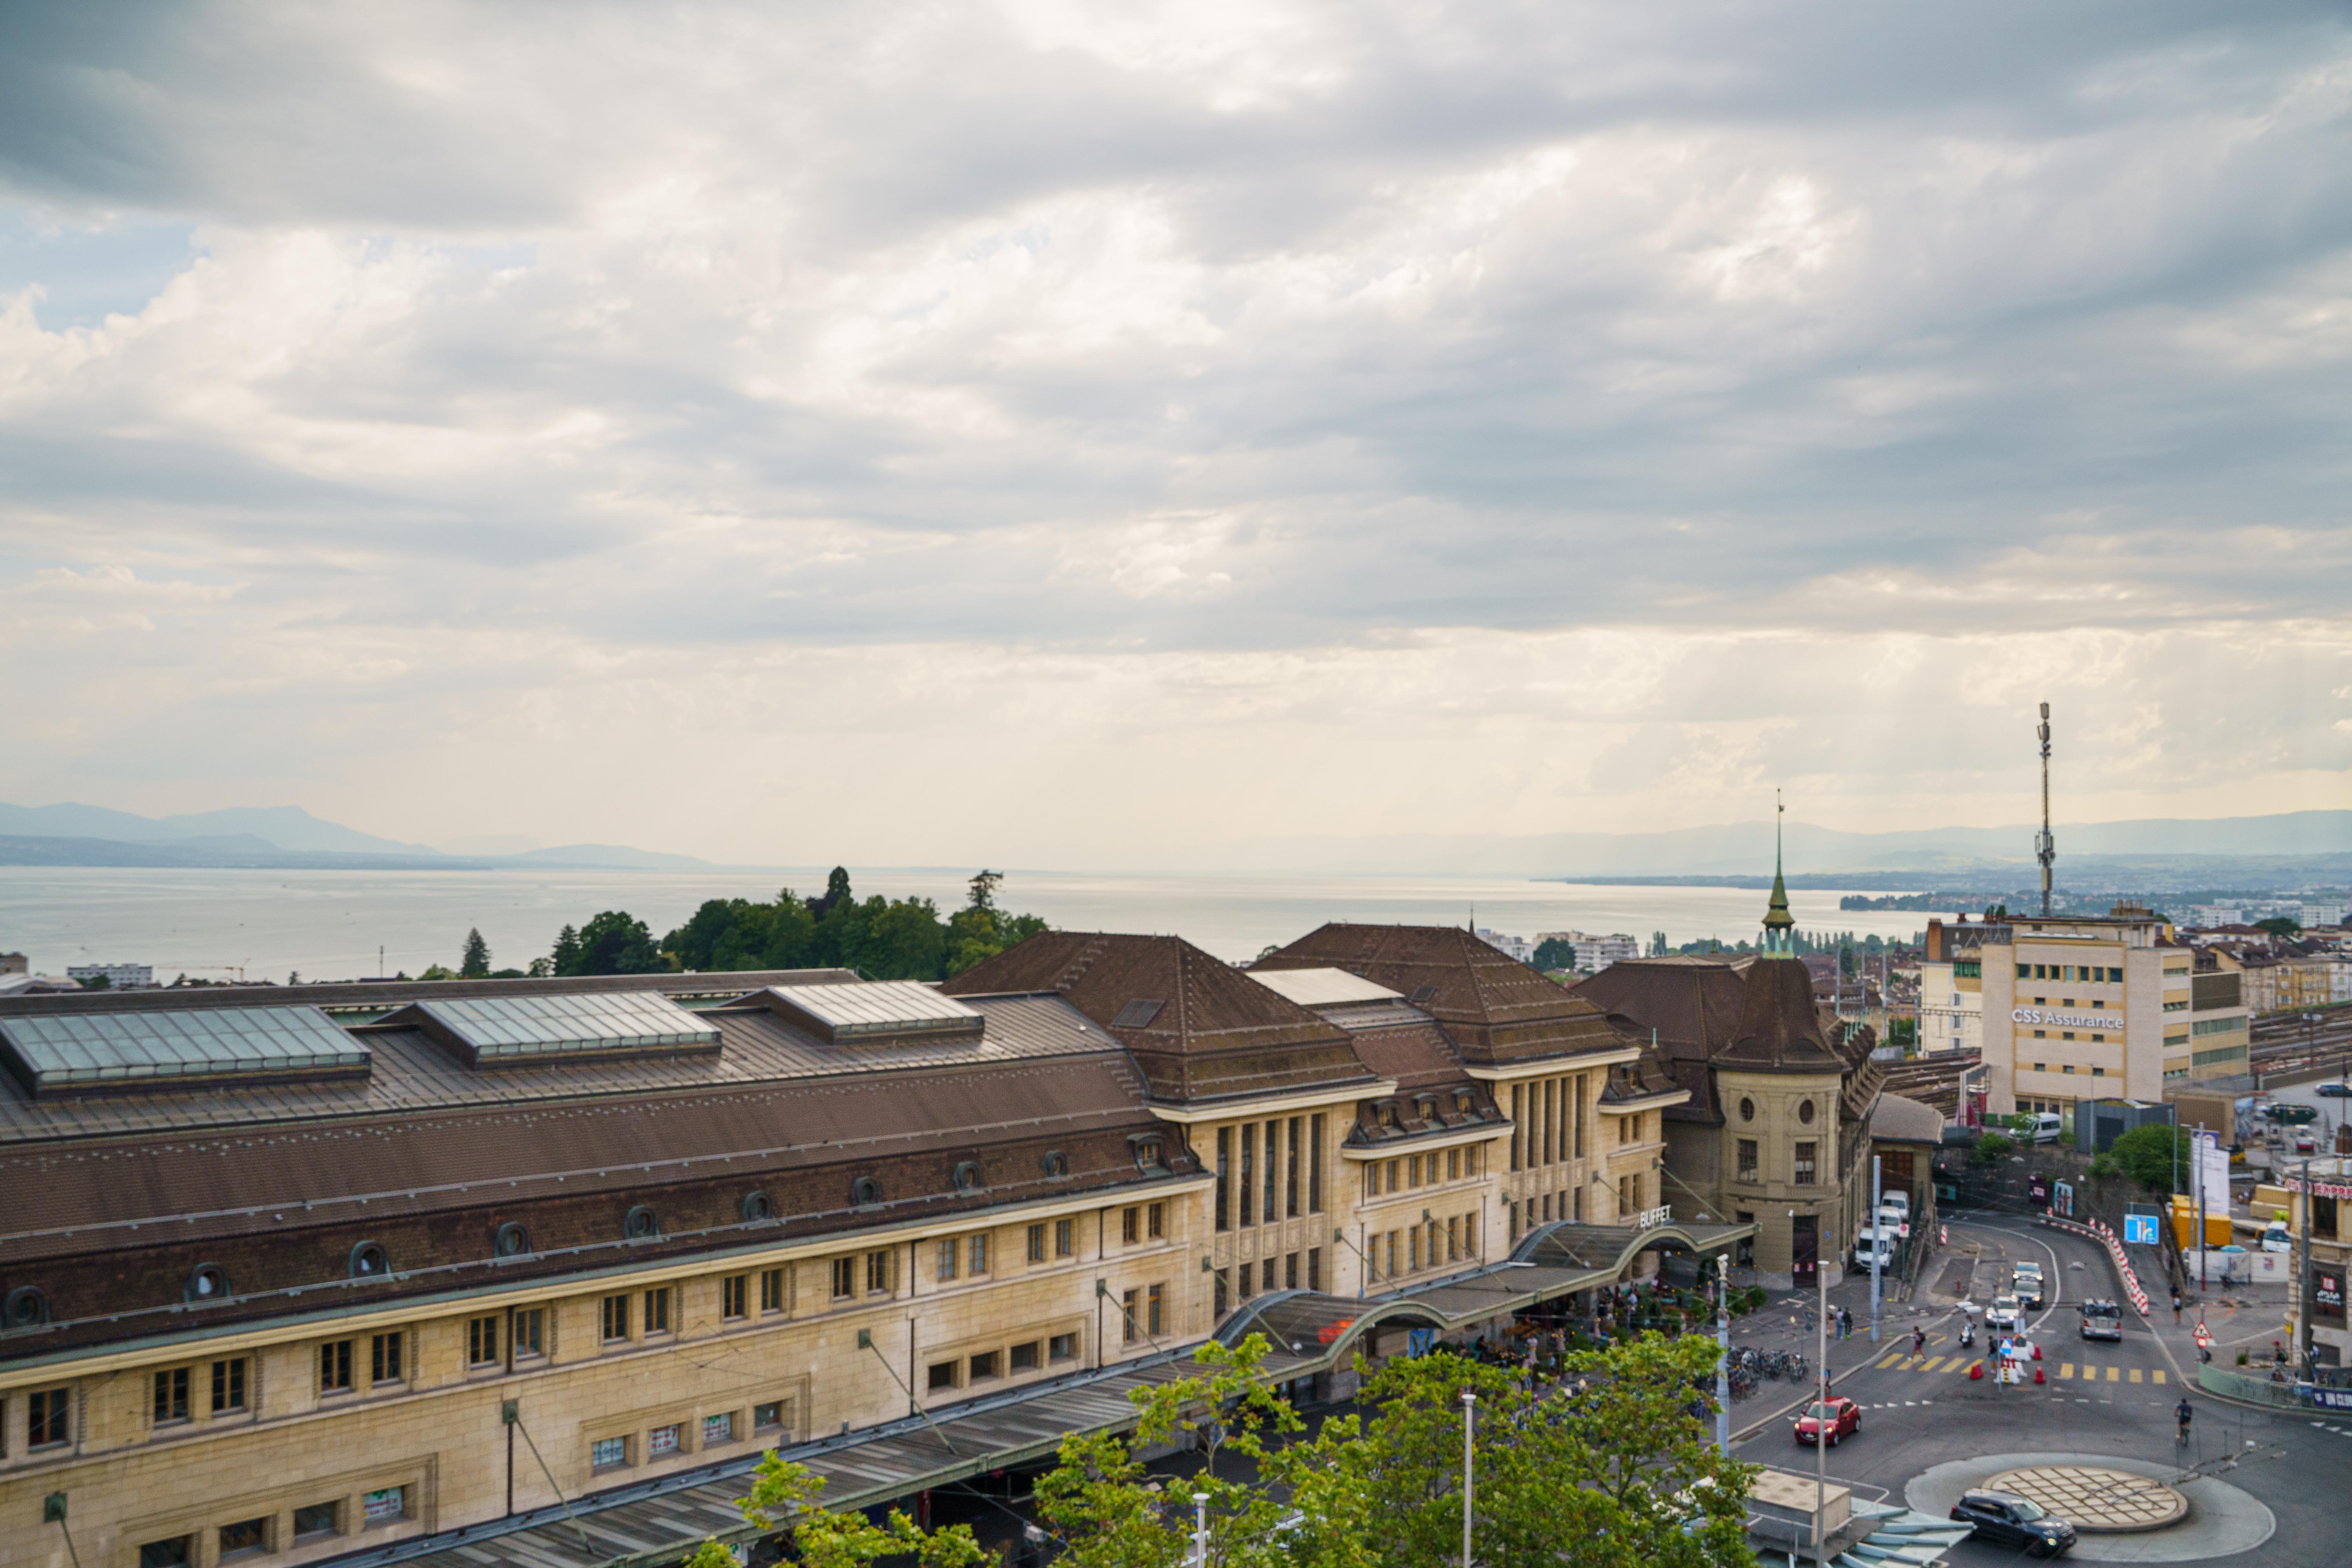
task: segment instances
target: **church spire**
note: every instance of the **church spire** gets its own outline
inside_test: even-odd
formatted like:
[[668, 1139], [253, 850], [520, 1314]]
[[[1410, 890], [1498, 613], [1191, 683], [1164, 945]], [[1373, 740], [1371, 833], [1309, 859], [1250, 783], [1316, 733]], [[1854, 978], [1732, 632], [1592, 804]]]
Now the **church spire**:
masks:
[[1785, 815], [1785, 805], [1780, 803], [1776, 788], [1776, 839], [1775, 877], [1767, 914], [1764, 920], [1763, 952], [1766, 956], [1790, 958], [1794, 957], [1792, 936], [1794, 922], [1789, 905], [1783, 872], [1782, 834], [1780, 818]]

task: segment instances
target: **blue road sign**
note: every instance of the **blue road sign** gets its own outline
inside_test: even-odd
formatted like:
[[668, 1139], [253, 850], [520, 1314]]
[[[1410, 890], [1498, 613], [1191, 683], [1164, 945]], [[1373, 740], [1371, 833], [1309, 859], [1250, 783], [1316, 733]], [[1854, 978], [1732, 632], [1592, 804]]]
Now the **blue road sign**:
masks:
[[2154, 1246], [2158, 1245], [2158, 1216], [2153, 1215], [2126, 1214], [2125, 1238], [2126, 1244]]

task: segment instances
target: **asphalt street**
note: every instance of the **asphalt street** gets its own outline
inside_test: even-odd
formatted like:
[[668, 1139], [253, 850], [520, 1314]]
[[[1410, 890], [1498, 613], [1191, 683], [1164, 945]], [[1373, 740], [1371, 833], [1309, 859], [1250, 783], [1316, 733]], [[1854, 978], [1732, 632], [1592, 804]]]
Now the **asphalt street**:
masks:
[[[2086, 1296], [2119, 1298], [2105, 1253], [2088, 1242], [2007, 1216], [1950, 1222], [1951, 1248], [1929, 1266], [1926, 1278], [1940, 1281], [1952, 1258], [1972, 1244], [2006, 1276], [2008, 1265], [2026, 1258], [2040, 1262], [2053, 1289], [2028, 1331], [2042, 1347], [2044, 1384], [2001, 1387], [1990, 1375], [1971, 1381], [1967, 1369], [1989, 1348], [1980, 1328], [1975, 1352], [1960, 1352], [1958, 1312], [1932, 1299], [1891, 1314], [1880, 1346], [1862, 1338], [1832, 1347], [1832, 1391], [1862, 1405], [1862, 1429], [1826, 1454], [1828, 1474], [1866, 1496], [1902, 1500], [1906, 1482], [1938, 1463], [2005, 1454], [2066, 1452], [2202, 1468], [2258, 1499], [2277, 1517], [2276, 1535], [2254, 1550], [2209, 1561], [2271, 1565], [2340, 1564], [2352, 1560], [2352, 1521], [2342, 1504], [2352, 1484], [2352, 1422], [2318, 1421], [2294, 1412], [2252, 1409], [2210, 1396], [2196, 1386], [2189, 1312], [2176, 1331], [2165, 1299], [2153, 1302], [2158, 1323], [2142, 1322], [2126, 1304], [2122, 1342], [2082, 1341], [2076, 1304]], [[1803, 1390], [1769, 1384], [1764, 1394], [1736, 1407], [1735, 1426], [1772, 1416], [1736, 1449], [1742, 1458], [1810, 1475], [1815, 1468], [1814, 1450], [1797, 1444], [1776, 1405], [1798, 1402]], [[1955, 1564], [2007, 1562], [2011, 1552], [1970, 1542], [1952, 1553]], [[2185, 1389], [2194, 1406], [2193, 1440], [2185, 1450], [2177, 1445], [2174, 1409]], [[1773, 1320], [1802, 1310], [1776, 1301], [1751, 1332], [1773, 1336]], [[1926, 1354], [1909, 1354], [1914, 1322], [1928, 1330]], [[1800, 1326], [1792, 1323], [1773, 1338], [1791, 1342]], [[1832, 1297], [1853, 1304], [1851, 1283]]]

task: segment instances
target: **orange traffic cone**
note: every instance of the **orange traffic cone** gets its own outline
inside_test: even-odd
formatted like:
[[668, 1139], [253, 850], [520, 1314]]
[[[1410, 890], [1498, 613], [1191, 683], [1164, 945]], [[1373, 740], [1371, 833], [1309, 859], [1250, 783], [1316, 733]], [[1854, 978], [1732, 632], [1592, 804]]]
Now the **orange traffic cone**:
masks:
[[2034, 1370], [2034, 1383], [2038, 1385], [2043, 1385], [2046, 1382], [2044, 1369], [2037, 1363]]
[[1967, 1375], [1972, 1380], [1981, 1380], [1984, 1374], [1983, 1363], [1980, 1360], [1972, 1363]]

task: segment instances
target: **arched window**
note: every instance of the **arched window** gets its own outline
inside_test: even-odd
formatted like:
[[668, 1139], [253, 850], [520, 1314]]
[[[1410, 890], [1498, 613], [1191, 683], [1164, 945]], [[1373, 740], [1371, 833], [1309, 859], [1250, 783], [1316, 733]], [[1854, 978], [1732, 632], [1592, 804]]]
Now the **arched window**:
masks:
[[981, 1168], [977, 1162], [966, 1161], [957, 1163], [951, 1173], [951, 1183], [954, 1190], [959, 1193], [969, 1193], [978, 1190], [982, 1184], [982, 1174]]
[[494, 1255], [499, 1258], [509, 1258], [520, 1256], [530, 1252], [530, 1238], [526, 1227], [518, 1222], [508, 1222], [498, 1226], [494, 1234]]
[[754, 1190], [744, 1196], [741, 1205], [742, 1217], [748, 1222], [759, 1222], [772, 1219], [774, 1213], [773, 1202], [763, 1190]]
[[354, 1279], [381, 1278], [390, 1272], [387, 1252], [382, 1245], [370, 1241], [364, 1241], [354, 1246], [348, 1258], [348, 1275]]
[[39, 1326], [48, 1321], [49, 1306], [46, 1294], [38, 1287], [20, 1286], [8, 1291], [4, 1300], [0, 1300], [0, 1331], [23, 1329]]
[[855, 1205], [865, 1206], [877, 1204], [882, 1201], [882, 1192], [878, 1181], [871, 1176], [859, 1176], [853, 1181], [851, 1191], [851, 1201]]
[[659, 1223], [654, 1210], [650, 1206], [639, 1205], [629, 1209], [625, 1219], [624, 1233], [625, 1238], [633, 1240], [657, 1238], [660, 1233]]
[[1059, 1150], [1047, 1152], [1042, 1158], [1041, 1164], [1044, 1173], [1048, 1178], [1066, 1178], [1069, 1173], [1069, 1163], [1067, 1155]]
[[224, 1270], [218, 1266], [207, 1263], [197, 1266], [188, 1276], [184, 1289], [184, 1299], [190, 1302], [202, 1302], [225, 1299], [230, 1294], [229, 1284]]

